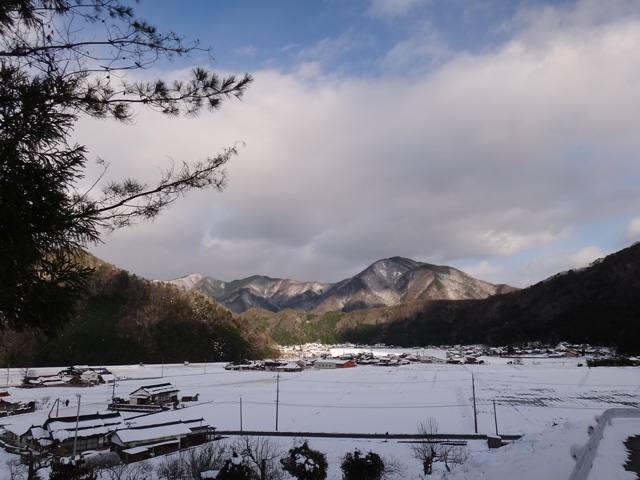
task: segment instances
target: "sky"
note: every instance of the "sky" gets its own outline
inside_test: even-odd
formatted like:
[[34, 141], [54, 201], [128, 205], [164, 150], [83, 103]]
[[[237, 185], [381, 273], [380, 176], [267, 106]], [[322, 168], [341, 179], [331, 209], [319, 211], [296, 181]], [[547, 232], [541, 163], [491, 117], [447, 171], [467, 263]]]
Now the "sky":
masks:
[[[257, 274], [303, 281], [335, 282], [353, 276], [378, 259], [400, 256], [428, 263], [453, 266], [483, 280], [526, 287], [564, 270], [583, 267], [640, 239], [640, 3], [635, 0], [544, 1], [540, 0], [282, 0], [194, 1], [142, 0], [133, 10], [161, 30], [173, 30], [213, 48], [213, 62], [202, 53], [159, 64], [137, 76], [179, 78], [194, 66], [204, 66], [224, 75], [250, 73], [255, 80], [241, 100], [228, 100], [219, 111], [194, 118], [168, 119], [140, 110], [133, 125], [84, 119], [75, 128], [78, 141], [88, 146], [90, 160], [99, 157], [110, 163], [107, 179], [132, 176], [152, 183], [171, 162], [198, 161], [238, 144], [240, 153], [227, 165], [228, 185], [224, 192], [204, 191], [190, 193], [152, 222], [114, 231], [89, 251], [106, 261], [144, 278], [170, 280], [196, 272], [226, 282]], [[91, 165], [87, 177], [97, 174]]]

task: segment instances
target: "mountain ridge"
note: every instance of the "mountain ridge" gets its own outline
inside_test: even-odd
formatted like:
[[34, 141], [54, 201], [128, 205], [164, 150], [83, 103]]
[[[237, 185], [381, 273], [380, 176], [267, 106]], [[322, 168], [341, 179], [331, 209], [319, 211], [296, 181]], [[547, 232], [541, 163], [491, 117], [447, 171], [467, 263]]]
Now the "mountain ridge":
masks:
[[398, 256], [377, 260], [354, 276], [334, 283], [307, 282], [256, 275], [226, 283], [197, 273], [165, 282], [191, 290], [197, 290], [215, 299], [235, 313], [242, 313], [252, 308], [261, 308], [275, 313], [288, 308], [320, 315], [330, 311], [348, 312], [355, 310], [397, 305], [401, 303], [420, 299], [445, 300], [480, 299], [519, 289], [505, 284], [493, 284], [473, 277], [453, 267], [433, 265]]
[[586, 267], [561, 272], [526, 288], [482, 299], [463, 301], [421, 301], [375, 310], [365, 310], [344, 314], [335, 325], [335, 334], [343, 341], [357, 343], [384, 343], [408, 346], [476, 343], [494, 345], [523, 344], [530, 341], [551, 344], [565, 341], [615, 347], [621, 353], [640, 354], [640, 297], [636, 294], [640, 289], [640, 241], [628, 247], [597, 260]]

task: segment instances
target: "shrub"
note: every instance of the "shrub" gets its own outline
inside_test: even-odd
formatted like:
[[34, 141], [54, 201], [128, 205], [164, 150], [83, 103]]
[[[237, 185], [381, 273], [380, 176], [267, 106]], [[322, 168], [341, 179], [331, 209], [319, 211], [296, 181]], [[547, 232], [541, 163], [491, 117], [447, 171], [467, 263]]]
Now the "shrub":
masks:
[[381, 457], [377, 454], [371, 451], [363, 456], [358, 448], [353, 453], [349, 452], [344, 456], [341, 465], [344, 480], [380, 480], [383, 476], [385, 472], [385, 464]]
[[323, 480], [326, 478], [328, 465], [325, 454], [319, 451], [310, 449], [306, 440], [302, 445], [289, 450], [288, 455], [280, 460], [284, 470], [292, 476], [299, 480]]

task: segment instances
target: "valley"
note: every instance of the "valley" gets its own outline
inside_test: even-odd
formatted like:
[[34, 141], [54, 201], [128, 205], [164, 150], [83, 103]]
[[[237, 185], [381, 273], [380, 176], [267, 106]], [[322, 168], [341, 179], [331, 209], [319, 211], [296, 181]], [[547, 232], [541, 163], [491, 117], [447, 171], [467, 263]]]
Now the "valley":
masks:
[[[309, 438], [311, 447], [326, 452], [330, 467], [328, 479], [340, 479], [339, 460], [347, 452], [357, 448], [397, 459], [405, 468], [404, 474], [393, 478], [420, 479], [421, 464], [412, 457], [406, 440], [383, 438], [385, 434], [416, 434], [419, 422], [434, 418], [442, 434], [474, 434], [476, 419], [478, 434], [523, 436], [519, 440], [500, 449], [515, 454], [522, 448], [530, 449], [528, 462], [554, 462], [554, 468], [545, 479], [566, 479], [574, 465], [568, 452], [571, 442], [586, 442], [586, 429], [595, 416], [612, 407], [637, 407], [640, 396], [637, 367], [587, 368], [584, 358], [551, 358], [523, 357], [518, 361], [493, 356], [480, 358], [483, 364], [412, 363], [395, 367], [358, 365], [354, 368], [326, 370], [310, 368], [296, 373], [261, 371], [227, 371], [224, 363], [200, 363], [109, 366], [117, 378], [116, 383], [84, 388], [66, 386], [30, 389], [17, 388], [21, 373], [19, 369], [6, 370], [11, 400], [35, 400], [38, 406], [36, 413], [0, 419], [0, 423], [10, 430], [16, 425], [35, 424], [49, 413], [56, 399], [71, 400], [69, 406], [54, 410], [56, 416], [76, 415], [76, 394], [81, 395], [80, 414], [105, 412], [112, 396], [126, 397], [141, 386], [168, 382], [179, 390], [179, 396], [197, 396], [197, 402], [180, 402], [177, 409], [144, 417], [131, 413], [121, 412], [129, 425], [167, 422], [198, 418], [220, 431], [236, 432], [223, 441], [231, 441], [242, 431], [276, 432], [276, 416], [279, 436], [272, 439], [286, 451], [303, 432], [333, 434], [383, 434], [379, 439]], [[469, 440], [466, 445], [473, 459], [488, 454], [486, 440]], [[446, 358], [444, 349], [425, 348], [408, 351], [413, 354]], [[404, 353], [405, 349], [366, 347], [368, 351], [378, 356]], [[362, 351], [362, 347], [337, 346], [330, 349], [331, 354], [338, 356]], [[35, 368], [39, 375], [58, 373], [58, 368]], [[0, 461], [9, 462], [13, 456], [4, 454]], [[453, 470], [449, 478], [464, 478]], [[162, 458], [148, 461], [157, 466]], [[477, 415], [474, 419], [474, 390]], [[548, 442], [560, 442], [550, 449]], [[472, 478], [491, 478], [475, 474]]]

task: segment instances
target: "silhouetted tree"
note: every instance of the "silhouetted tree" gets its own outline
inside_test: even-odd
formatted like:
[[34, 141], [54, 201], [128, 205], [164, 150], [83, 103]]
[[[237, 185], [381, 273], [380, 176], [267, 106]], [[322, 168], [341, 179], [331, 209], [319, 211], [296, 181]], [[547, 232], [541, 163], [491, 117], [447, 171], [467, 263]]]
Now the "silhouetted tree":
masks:
[[142, 106], [167, 116], [195, 115], [204, 109], [216, 110], [226, 98], [241, 96], [252, 80], [250, 76], [221, 78], [207, 69], [195, 68], [187, 81], [166, 81], [140, 82], [129, 80], [126, 72], [152, 67], [159, 59], [187, 55], [195, 50], [210, 51], [195, 42], [188, 43], [172, 31], [164, 33], [134, 16], [132, 9], [120, 0], [5, 0], [0, 3], [0, 246], [0, 326], [53, 332], [71, 318], [85, 290], [92, 269], [83, 265], [78, 256], [85, 247], [100, 240], [101, 232], [115, 229], [152, 219], [180, 196], [194, 189], [222, 189], [225, 184], [224, 165], [236, 152], [235, 146], [207, 159], [191, 164], [169, 165], [155, 185], [131, 178], [107, 183], [97, 195], [79, 188], [86, 162], [87, 148], [70, 142], [70, 135], [77, 121], [83, 116], [130, 122], [138, 106]]
[[255, 473], [251, 467], [244, 462], [244, 460], [237, 452], [233, 451], [232, 456], [226, 460], [222, 468], [219, 472], [216, 478], [218, 480], [258, 480], [260, 477]]
[[380, 480], [383, 476], [385, 472], [385, 467], [383, 459], [377, 454], [371, 451], [363, 456], [358, 448], [353, 453], [349, 452], [344, 456], [341, 465], [344, 480]]
[[49, 480], [97, 480], [97, 475], [93, 470], [93, 469], [80, 463], [56, 461], [51, 464], [51, 471], [49, 476]]
[[284, 470], [292, 476], [299, 480], [323, 480], [326, 478], [328, 465], [325, 454], [319, 451], [311, 449], [308, 445], [306, 439], [303, 444], [297, 447], [290, 449], [287, 456], [281, 459], [280, 461]]

